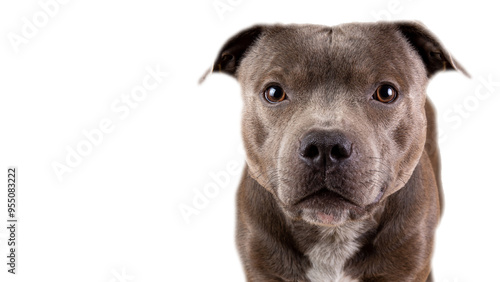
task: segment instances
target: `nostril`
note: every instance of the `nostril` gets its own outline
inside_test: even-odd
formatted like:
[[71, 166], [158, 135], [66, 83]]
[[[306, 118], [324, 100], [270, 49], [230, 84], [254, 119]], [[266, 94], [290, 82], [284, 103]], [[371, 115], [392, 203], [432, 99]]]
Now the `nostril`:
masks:
[[346, 135], [340, 131], [336, 130], [330, 131], [311, 131], [299, 140], [297, 156], [300, 160], [313, 169], [318, 170], [331, 170], [332, 168], [340, 166], [341, 163], [345, 163], [351, 156], [353, 148], [352, 147], [353, 145]]
[[330, 156], [334, 159], [348, 158], [351, 154], [351, 146], [345, 146], [341, 144], [337, 144], [333, 146], [330, 153]]
[[313, 144], [309, 144], [304, 150], [303, 149], [302, 156], [309, 159], [313, 159], [317, 157], [319, 154], [319, 150], [317, 146]]

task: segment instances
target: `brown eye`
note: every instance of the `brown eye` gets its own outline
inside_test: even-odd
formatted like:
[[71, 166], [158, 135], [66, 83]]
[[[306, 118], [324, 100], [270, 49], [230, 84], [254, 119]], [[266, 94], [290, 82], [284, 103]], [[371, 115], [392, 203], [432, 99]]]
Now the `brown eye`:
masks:
[[373, 96], [374, 99], [384, 103], [390, 103], [394, 101], [397, 97], [397, 92], [393, 86], [385, 84], [380, 86], [379, 86]]
[[264, 95], [265, 98], [268, 102], [273, 103], [277, 103], [281, 102], [286, 99], [286, 94], [284, 90], [281, 87], [277, 86], [270, 86], [265, 90]]

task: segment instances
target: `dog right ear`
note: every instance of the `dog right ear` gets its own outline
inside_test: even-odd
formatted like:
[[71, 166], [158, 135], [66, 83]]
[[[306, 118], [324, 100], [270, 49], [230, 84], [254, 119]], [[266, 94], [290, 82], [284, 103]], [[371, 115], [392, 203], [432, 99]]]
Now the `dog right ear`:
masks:
[[209, 74], [213, 72], [222, 72], [230, 75], [234, 77], [242, 59], [245, 53], [248, 49], [257, 40], [264, 30], [264, 26], [258, 25], [244, 30], [235, 35], [226, 42], [221, 49], [213, 65], [202, 77], [198, 83], [202, 83]]

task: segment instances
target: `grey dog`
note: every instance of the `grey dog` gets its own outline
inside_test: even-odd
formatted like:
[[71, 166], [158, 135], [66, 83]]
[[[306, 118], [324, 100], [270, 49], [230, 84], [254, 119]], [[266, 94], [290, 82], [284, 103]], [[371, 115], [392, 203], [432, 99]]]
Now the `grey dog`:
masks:
[[216, 58], [212, 71], [230, 74], [241, 83], [244, 103], [242, 129], [247, 159], [237, 196], [237, 244], [248, 281], [432, 281], [431, 262], [435, 231], [442, 209], [440, 166], [434, 110], [426, 94], [427, 81], [438, 71], [452, 69], [467, 73], [423, 25], [412, 22], [386, 22], [382, 23], [352, 23], [332, 27], [312, 25], [258, 25], [242, 31], [227, 41]]

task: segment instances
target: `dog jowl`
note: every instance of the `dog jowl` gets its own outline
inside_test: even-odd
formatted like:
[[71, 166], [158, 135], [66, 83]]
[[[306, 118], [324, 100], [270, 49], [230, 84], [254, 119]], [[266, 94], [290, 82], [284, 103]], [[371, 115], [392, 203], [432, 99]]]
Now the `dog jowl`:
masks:
[[467, 73], [449, 54], [433, 34], [420, 24], [409, 22], [389, 23], [355, 23], [331, 27], [311, 25], [259, 25], [240, 32], [225, 44], [216, 59], [212, 71], [226, 73], [235, 77], [241, 84], [243, 102], [242, 130], [247, 159], [237, 198], [237, 243], [248, 281], [431, 281], [431, 258], [434, 234], [442, 208], [439, 155], [437, 146], [434, 109], [426, 95], [428, 81], [437, 71], [456, 70]]

